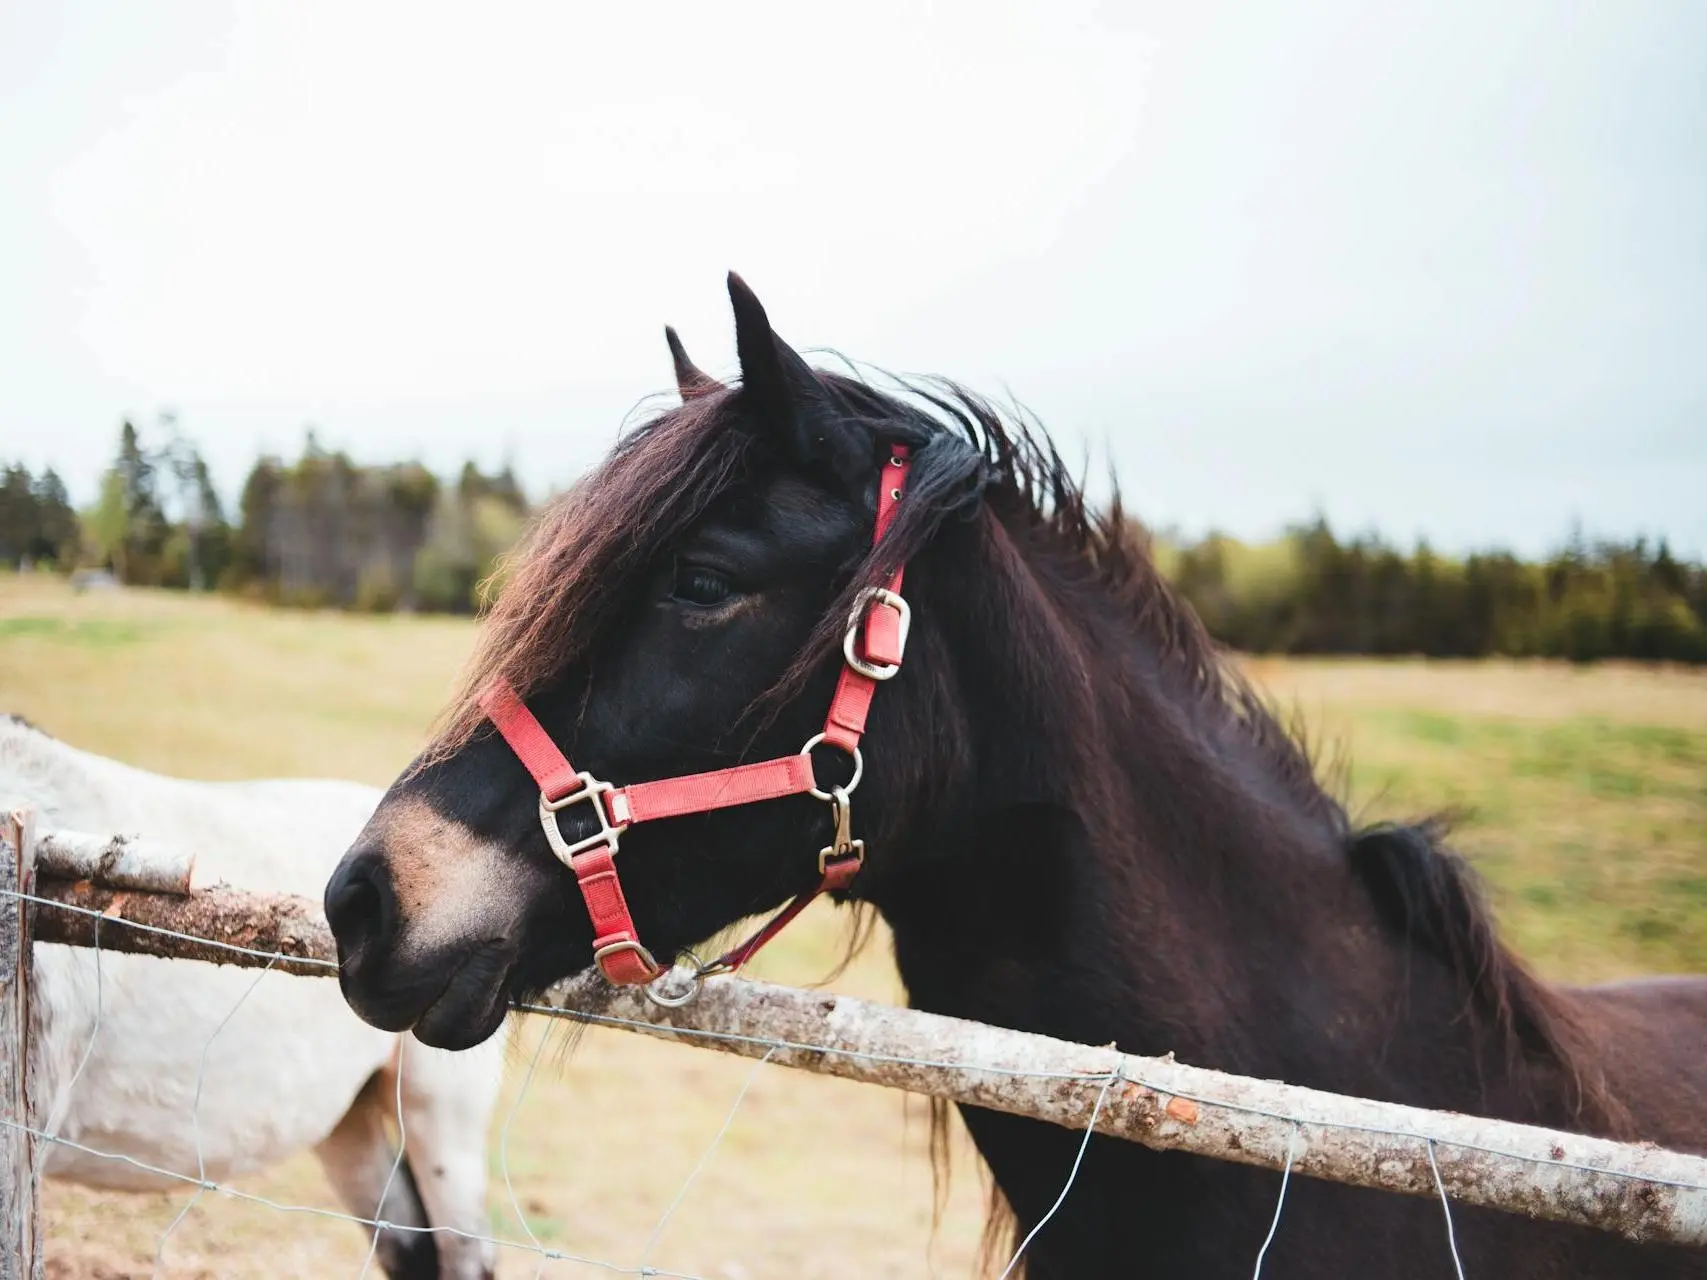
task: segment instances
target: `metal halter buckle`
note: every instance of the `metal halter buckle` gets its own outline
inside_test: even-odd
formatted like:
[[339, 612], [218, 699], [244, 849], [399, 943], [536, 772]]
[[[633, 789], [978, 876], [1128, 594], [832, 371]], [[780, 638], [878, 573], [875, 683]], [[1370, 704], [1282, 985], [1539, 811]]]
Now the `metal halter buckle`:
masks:
[[856, 647], [858, 636], [867, 611], [874, 602], [892, 608], [899, 614], [899, 629], [898, 652], [904, 652], [910, 629], [911, 612], [908, 602], [901, 595], [881, 587], [867, 587], [860, 591], [851, 610], [843, 644], [843, 652], [846, 663], [857, 672], [875, 681], [887, 681], [899, 672], [900, 664], [874, 664], [859, 656]]
[[[580, 788], [554, 801], [541, 792], [539, 810], [543, 829], [554, 854], [566, 865], [570, 865], [574, 857], [598, 846], [606, 846], [613, 855], [617, 852], [620, 836], [628, 824], [611, 822], [602, 798], [615, 790], [612, 784], [598, 779], [585, 771], [576, 774], [582, 784]], [[590, 801], [592, 810], [599, 822], [600, 830], [592, 836], [572, 843], [566, 841], [558, 824], [557, 815], [560, 810], [582, 801]]]
[[631, 952], [637, 955], [645, 965], [647, 969], [655, 975], [654, 979], [663, 972], [648, 949], [637, 941], [622, 939], [597, 948], [594, 953], [594, 962], [602, 974], [605, 973], [604, 960], [610, 956], [627, 952]]

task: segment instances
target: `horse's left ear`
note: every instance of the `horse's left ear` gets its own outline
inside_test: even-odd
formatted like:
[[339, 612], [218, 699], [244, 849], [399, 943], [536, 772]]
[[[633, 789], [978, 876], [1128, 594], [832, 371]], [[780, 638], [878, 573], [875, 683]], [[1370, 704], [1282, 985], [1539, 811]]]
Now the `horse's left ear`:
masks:
[[729, 273], [728, 286], [735, 316], [743, 395], [763, 428], [774, 435], [790, 458], [806, 468], [827, 468], [834, 476], [862, 488], [868, 482], [875, 445], [871, 429], [842, 413], [818, 376], [794, 350], [775, 333], [757, 296], [736, 273]]
[[724, 389], [722, 384], [698, 368], [689, 357], [677, 333], [672, 326], [665, 325], [666, 340], [672, 357], [679, 393], [684, 401]]

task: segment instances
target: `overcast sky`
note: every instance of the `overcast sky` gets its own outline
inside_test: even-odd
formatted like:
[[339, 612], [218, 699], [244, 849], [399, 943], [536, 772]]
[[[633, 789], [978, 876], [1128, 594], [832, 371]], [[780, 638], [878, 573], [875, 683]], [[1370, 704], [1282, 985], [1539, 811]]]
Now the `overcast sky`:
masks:
[[219, 4], [0, 4], [0, 454], [57, 466], [86, 500], [126, 413], [147, 424], [171, 408], [233, 492], [258, 449], [295, 451], [306, 423], [360, 459], [513, 460], [534, 493], [567, 482], [600, 454], [639, 399], [670, 385], [661, 325], [672, 321], [707, 369], [734, 363], [723, 272], [742, 271], [786, 338], [900, 371], [944, 373], [1027, 404], [1076, 455], [1113, 459], [1135, 510], [1155, 524], [1265, 536], [1320, 507], [1338, 524], [1454, 548], [1500, 542], [1533, 553], [1558, 542], [1577, 518], [1592, 532], [1667, 534], [1682, 551], [1707, 554], [1707, 3], [1242, 4], [748, 3]]

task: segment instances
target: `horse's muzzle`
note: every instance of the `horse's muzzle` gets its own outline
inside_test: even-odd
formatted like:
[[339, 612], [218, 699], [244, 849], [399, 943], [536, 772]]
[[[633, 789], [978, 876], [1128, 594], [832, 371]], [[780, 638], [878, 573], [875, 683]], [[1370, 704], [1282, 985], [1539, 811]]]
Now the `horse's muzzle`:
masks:
[[508, 982], [513, 963], [513, 948], [501, 940], [466, 940], [428, 949], [403, 944], [402, 914], [382, 849], [357, 847], [345, 855], [329, 880], [324, 893], [324, 910], [338, 947], [340, 989], [355, 1013], [372, 1026], [394, 1033], [412, 1030], [423, 1043], [446, 1049], [465, 1049], [486, 1040], [501, 1024], [508, 1007]]

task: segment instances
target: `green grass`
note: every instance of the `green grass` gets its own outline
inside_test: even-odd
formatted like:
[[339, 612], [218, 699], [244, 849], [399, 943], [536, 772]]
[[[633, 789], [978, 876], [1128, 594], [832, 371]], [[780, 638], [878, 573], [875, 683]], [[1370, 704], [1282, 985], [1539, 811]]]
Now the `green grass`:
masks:
[[1545, 969], [1564, 976], [1603, 976], [1607, 972], [1707, 968], [1707, 729], [1624, 724], [1593, 715], [1545, 720], [1394, 710], [1364, 714], [1358, 739], [1381, 764], [1383, 807], [1414, 813], [1446, 805], [1462, 810], [1457, 839], [1492, 885], [1509, 939]]
[[20, 616], [0, 619], [0, 643], [19, 637], [47, 638], [95, 648], [109, 648], [132, 644], [154, 634], [154, 629], [122, 620], [92, 619], [73, 621], [51, 616]]
[[[1607, 668], [1597, 674], [1543, 666], [1396, 663], [1274, 663], [1271, 683], [1320, 690], [1326, 705], [1311, 718], [1339, 736], [1350, 752], [1353, 811], [1361, 817], [1411, 817], [1448, 810], [1456, 817], [1454, 844], [1470, 858], [1490, 888], [1506, 939], [1543, 973], [1566, 980], [1595, 980], [1645, 972], [1707, 970], [1707, 681], [1696, 673]], [[1382, 691], [1345, 688], [1354, 674], [1359, 683], [1380, 682]], [[1521, 698], [1509, 694], [1519, 684], [1531, 686]]]

